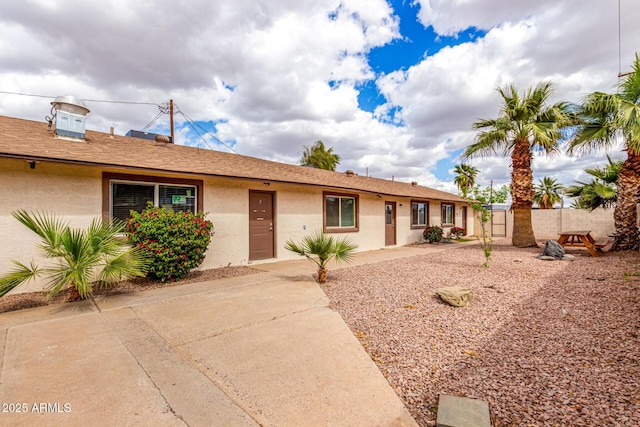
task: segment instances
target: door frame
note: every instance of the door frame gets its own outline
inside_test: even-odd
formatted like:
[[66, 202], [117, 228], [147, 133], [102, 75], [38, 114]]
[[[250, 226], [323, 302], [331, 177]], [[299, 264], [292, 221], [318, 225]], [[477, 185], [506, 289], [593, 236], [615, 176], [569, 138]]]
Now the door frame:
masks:
[[[385, 246], [391, 246], [397, 244], [397, 203], [394, 201], [385, 201], [384, 205], [385, 231]], [[388, 236], [389, 229], [388, 225], [386, 221], [387, 210], [387, 206], [392, 206], [392, 221], [393, 243], [388, 243], [388, 239], [389, 235]]]
[[[248, 261], [259, 261], [265, 259], [272, 259], [277, 258], [276, 232], [277, 228], [276, 219], [276, 191], [254, 190], [249, 189], [248, 208], [248, 255], [247, 257]], [[272, 219], [271, 218], [272, 225], [271, 236], [271, 247], [272, 257], [253, 259], [251, 257], [251, 248], [252, 244], [251, 241], [252, 237], [251, 230], [251, 198], [253, 194], [267, 194], [270, 196]]]
[[462, 227], [460, 227], [464, 229], [464, 235], [466, 235], [468, 234], [467, 225], [468, 224], [467, 217], [468, 211], [467, 206], [463, 206], [461, 207], [462, 219]]

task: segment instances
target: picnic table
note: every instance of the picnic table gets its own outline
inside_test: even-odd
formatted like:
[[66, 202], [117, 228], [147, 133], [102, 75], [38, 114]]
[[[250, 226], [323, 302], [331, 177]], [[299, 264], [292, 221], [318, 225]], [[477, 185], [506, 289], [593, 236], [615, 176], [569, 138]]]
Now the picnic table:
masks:
[[593, 257], [597, 257], [599, 252], [602, 252], [602, 248], [608, 243], [606, 240], [596, 241], [591, 235], [589, 230], [579, 230], [577, 231], [566, 231], [561, 233], [557, 243], [561, 244], [564, 247], [585, 247]]

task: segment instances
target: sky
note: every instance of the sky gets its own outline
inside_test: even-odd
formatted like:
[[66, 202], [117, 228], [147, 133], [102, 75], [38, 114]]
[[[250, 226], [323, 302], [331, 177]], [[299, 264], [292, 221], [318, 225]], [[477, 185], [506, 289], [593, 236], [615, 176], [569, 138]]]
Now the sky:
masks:
[[[636, 0], [327, 0], [193, 0], [179, 3], [167, 0], [109, 1], [63, 0], [1, 0], [0, 5], [0, 115], [43, 121], [52, 114], [50, 102], [58, 95], [75, 95], [88, 105], [87, 129], [122, 134], [134, 129], [168, 134], [169, 122], [166, 106], [171, 98], [175, 106], [176, 143], [236, 153], [297, 165], [304, 148], [320, 139], [342, 157], [337, 170], [419, 184], [455, 193], [453, 169], [463, 149], [475, 141], [474, 121], [499, 117], [501, 103], [496, 88], [513, 83], [523, 91], [545, 80], [554, 83], [552, 101], [578, 102], [593, 91], [615, 92], [619, 73], [628, 71], [640, 46], [640, 3]], [[534, 180], [550, 175], [566, 186], [586, 178], [584, 169], [606, 163], [604, 151], [573, 157], [536, 155], [533, 162]], [[467, 162], [481, 170], [477, 181], [482, 185], [510, 183], [510, 159], [487, 157]], [[614, 158], [624, 158], [620, 150], [610, 151]]]

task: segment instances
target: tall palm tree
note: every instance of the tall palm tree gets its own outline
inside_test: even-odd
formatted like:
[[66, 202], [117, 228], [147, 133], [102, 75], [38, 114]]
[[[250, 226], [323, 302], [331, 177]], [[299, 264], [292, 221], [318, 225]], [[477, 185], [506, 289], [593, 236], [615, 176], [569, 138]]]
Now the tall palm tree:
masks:
[[64, 287], [69, 287], [69, 300], [84, 298], [92, 294], [94, 281], [105, 285], [136, 276], [145, 276], [147, 263], [138, 250], [130, 247], [119, 235], [123, 230], [123, 224], [115, 222], [105, 222], [95, 219], [87, 229], [73, 229], [66, 223], [52, 215], [39, 213], [31, 214], [23, 210], [12, 213], [15, 218], [41, 238], [41, 243], [37, 246], [46, 258], [54, 260], [53, 265], [47, 268], [39, 268], [32, 261], [30, 267], [14, 260], [17, 268], [0, 279], [0, 296], [4, 295], [20, 284], [42, 275], [52, 297]]
[[594, 210], [600, 207], [609, 208], [615, 205], [617, 198], [617, 183], [619, 171], [622, 165], [623, 161], [614, 161], [607, 154], [608, 164], [603, 167], [585, 169], [585, 172], [592, 176], [591, 181], [586, 182], [582, 181], [577, 181], [578, 185], [574, 185], [569, 187], [565, 190], [565, 194], [576, 199], [573, 206], [580, 209]]
[[632, 69], [633, 71], [618, 83], [618, 91], [613, 94], [595, 92], [587, 96], [582, 104], [580, 112], [582, 123], [578, 131], [569, 143], [569, 154], [578, 151], [588, 151], [612, 147], [622, 140], [627, 156], [619, 171], [617, 198], [614, 210], [615, 240], [611, 250], [633, 249], [640, 247], [640, 235], [637, 224], [637, 206], [640, 189], [640, 59], [637, 54]]
[[468, 164], [463, 163], [455, 166], [454, 171], [456, 175], [454, 179], [454, 183], [458, 187], [461, 194], [463, 198], [467, 198], [468, 194], [474, 186], [476, 182], [476, 178], [479, 171], [478, 169]]
[[561, 202], [562, 199], [560, 194], [564, 188], [563, 184], [558, 183], [557, 180], [550, 177], [545, 177], [539, 180], [539, 184], [534, 187], [535, 194], [534, 192], [533, 202], [538, 204], [540, 209], [553, 209], [554, 204]]
[[531, 222], [531, 210], [533, 202], [533, 175], [531, 164], [534, 152], [555, 153], [559, 150], [558, 143], [563, 127], [571, 124], [573, 120], [566, 102], [561, 102], [548, 106], [547, 102], [552, 92], [552, 84], [548, 82], [541, 82], [533, 89], [529, 88], [522, 97], [515, 86], [511, 85], [497, 89], [503, 100], [500, 116], [495, 119], [481, 120], [473, 124], [473, 128], [480, 131], [476, 137], [476, 141], [465, 150], [461, 157], [468, 158], [498, 154], [511, 157], [511, 181], [512, 207], [514, 214], [512, 242], [515, 247], [528, 247], [537, 246]]
[[303, 154], [300, 161], [301, 165], [314, 167], [327, 170], [334, 171], [336, 168], [340, 161], [340, 156], [333, 153], [333, 148], [326, 149], [324, 143], [321, 141], [317, 141], [311, 146], [305, 146], [304, 149]]

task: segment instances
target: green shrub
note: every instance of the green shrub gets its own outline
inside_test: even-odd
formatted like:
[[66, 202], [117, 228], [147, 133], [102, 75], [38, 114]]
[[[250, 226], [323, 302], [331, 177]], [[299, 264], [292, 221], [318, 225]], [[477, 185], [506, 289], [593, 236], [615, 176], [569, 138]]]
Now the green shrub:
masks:
[[431, 243], [441, 242], [443, 235], [443, 230], [441, 227], [437, 226], [427, 226], [424, 231], [423, 234], [425, 240]]
[[127, 221], [126, 230], [132, 244], [140, 248], [144, 255], [150, 259], [148, 274], [153, 279], [165, 282], [178, 280], [184, 277], [193, 269], [199, 266], [204, 259], [213, 231], [213, 223], [205, 219], [205, 213], [194, 214], [190, 212], [176, 212], [163, 208], [159, 208], [150, 204], [140, 213], [131, 210], [131, 218]]

